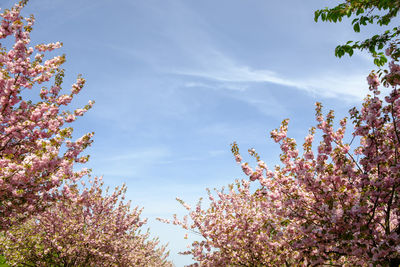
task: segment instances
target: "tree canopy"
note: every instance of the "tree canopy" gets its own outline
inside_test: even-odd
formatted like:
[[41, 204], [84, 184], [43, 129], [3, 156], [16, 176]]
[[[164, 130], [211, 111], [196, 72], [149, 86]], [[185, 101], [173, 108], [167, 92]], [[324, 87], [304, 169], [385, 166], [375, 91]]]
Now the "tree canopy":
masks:
[[[326, 8], [315, 11], [315, 19], [316, 23], [320, 18], [322, 21], [335, 22], [341, 22], [344, 17], [353, 18], [351, 23], [355, 32], [360, 32], [362, 27], [372, 23], [381, 26], [388, 26], [397, 15], [400, 8], [400, 0], [346, 0], [332, 8]], [[378, 66], [382, 66], [388, 61], [382, 50], [391, 43], [399, 42], [397, 38], [400, 33], [400, 27], [396, 27], [387, 29], [383, 33], [375, 35], [362, 41], [348, 41], [346, 44], [337, 46], [335, 50], [335, 55], [341, 57], [346, 54], [352, 56], [355, 49], [364, 50], [368, 50], [374, 57], [374, 63]], [[393, 57], [400, 57], [400, 50], [397, 48], [392, 54]]]

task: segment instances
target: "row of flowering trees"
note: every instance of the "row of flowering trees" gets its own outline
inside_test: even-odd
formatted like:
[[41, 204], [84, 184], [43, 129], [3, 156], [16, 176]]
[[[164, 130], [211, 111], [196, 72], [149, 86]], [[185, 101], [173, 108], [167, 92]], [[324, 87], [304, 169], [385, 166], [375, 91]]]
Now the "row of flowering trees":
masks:
[[[279, 128], [271, 132], [271, 137], [281, 148], [281, 165], [270, 169], [253, 148], [248, 151], [258, 162], [255, 167], [244, 161], [236, 144], [232, 144], [232, 152], [249, 180], [236, 181], [227, 191], [216, 191], [216, 196], [209, 192], [210, 207], [204, 209], [198, 204], [194, 209], [180, 200], [189, 213], [182, 221], [175, 217], [172, 223], [200, 234], [204, 239], [194, 242], [185, 254], [189, 254], [201, 266], [319, 266], [325, 265], [348, 266], [400, 266], [400, 97], [400, 71], [398, 43], [395, 39], [400, 30], [396, 28], [382, 35], [336, 48], [337, 55], [352, 54], [354, 49], [369, 49], [379, 67], [387, 61], [379, 51], [386, 45], [386, 55], [392, 59], [388, 70], [373, 72], [367, 78], [371, 94], [365, 98], [360, 109], [351, 109], [349, 118], [343, 118], [335, 128], [333, 110], [324, 116], [321, 103], [316, 105], [316, 125], [305, 138], [301, 152], [295, 140], [287, 136], [288, 120], [284, 120]], [[89, 174], [89, 170], [74, 171], [74, 164], [87, 162], [88, 157], [80, 154], [91, 144], [92, 132], [73, 141], [70, 124], [92, 107], [93, 102], [80, 109], [70, 111], [66, 108], [83, 87], [85, 80], [79, 76], [67, 95], [62, 88], [64, 55], [45, 60], [45, 53], [61, 47], [61, 43], [41, 44], [31, 47], [30, 40], [34, 17], [23, 18], [20, 13], [27, 1], [21, 1], [12, 8], [1, 13], [0, 38], [14, 44], [9, 48], [1, 46], [0, 53], [0, 252], [12, 266], [170, 266], [165, 248], [157, 239], [151, 239], [148, 232], [139, 231], [147, 221], [140, 219], [141, 209], [133, 208], [124, 201], [125, 187], [103, 192], [103, 184], [100, 178], [89, 178], [90, 186], [78, 186], [77, 182], [84, 176]], [[354, 13], [357, 17], [353, 22], [355, 31], [368, 23], [388, 24], [400, 8], [400, 1], [374, 0], [348, 0], [334, 8], [316, 12], [316, 18], [335, 22]], [[38, 102], [27, 99], [25, 92], [51, 82], [49, 88], [41, 87]], [[390, 88], [389, 94], [380, 98], [380, 83]], [[322, 141], [315, 148], [314, 137], [318, 129]], [[349, 119], [354, 129], [346, 134]], [[250, 190], [251, 183], [257, 183], [258, 189]]]
[[[350, 109], [349, 116], [335, 123], [334, 111], [329, 111], [324, 117], [321, 103], [316, 103], [316, 126], [311, 128], [299, 150], [296, 140], [287, 136], [289, 120], [284, 120], [279, 129], [271, 131], [271, 138], [281, 146], [280, 165], [270, 169], [253, 148], [248, 152], [257, 162], [255, 168], [243, 160], [236, 142], [232, 146], [232, 151], [248, 180], [237, 181], [229, 187], [228, 191], [216, 190], [215, 194], [209, 191], [210, 206], [203, 209], [199, 203], [194, 209], [178, 198], [189, 213], [181, 220], [175, 216], [173, 221], [159, 219], [165, 222], [174, 224], [200, 235], [203, 240], [195, 241], [184, 254], [190, 255], [197, 262], [194, 266], [395, 266], [400, 266], [400, 80], [399, 47], [396, 38], [400, 33], [399, 27], [354, 45], [350, 42], [336, 49], [336, 55], [353, 54], [353, 49], [368, 49], [375, 58], [375, 64], [381, 66], [390, 58], [389, 69], [372, 72], [367, 78], [370, 91], [359, 108]], [[353, 22], [355, 31], [360, 31], [360, 26], [377, 21], [379, 25], [387, 25], [400, 9], [400, 1], [370, 0], [348, 0], [331, 9], [316, 11], [316, 20], [339, 21], [345, 16], [357, 15]], [[381, 84], [391, 89], [386, 96], [380, 96]], [[317, 133], [321, 141], [316, 146], [314, 140]], [[256, 183], [257, 189], [250, 190], [251, 183]], [[386, 45], [386, 56], [379, 52]]]
[[[30, 47], [30, 35], [34, 22], [34, 17], [24, 18], [19, 14], [28, 1], [21, 1], [12, 8], [1, 13], [0, 32], [0, 39], [4, 41], [0, 46], [0, 251], [9, 265], [17, 266], [171, 266], [165, 246], [159, 246], [159, 240], [149, 238], [149, 233], [140, 230], [147, 221], [140, 219], [141, 208], [130, 209], [130, 203], [124, 203], [125, 186], [116, 189], [112, 192], [103, 192], [103, 184], [99, 178], [90, 178], [91, 185], [80, 190], [77, 183], [82, 177], [89, 174], [89, 170], [74, 171], [74, 163], [85, 163], [89, 157], [80, 154], [91, 144], [93, 133], [89, 133], [73, 141], [72, 136], [73, 128], [69, 125], [93, 106], [92, 100], [82, 108], [71, 110], [67, 108], [72, 100], [83, 88], [85, 81], [80, 75], [68, 93], [63, 93], [62, 85], [64, 73], [62, 65], [65, 61], [65, 56], [56, 56], [49, 59], [45, 59], [45, 53], [61, 47], [61, 43], [40, 44]], [[37, 102], [27, 98], [26, 90], [39, 90]], [[11, 43], [13, 47], [6, 48], [7, 43]], [[52, 84], [45, 88], [46, 83]]]

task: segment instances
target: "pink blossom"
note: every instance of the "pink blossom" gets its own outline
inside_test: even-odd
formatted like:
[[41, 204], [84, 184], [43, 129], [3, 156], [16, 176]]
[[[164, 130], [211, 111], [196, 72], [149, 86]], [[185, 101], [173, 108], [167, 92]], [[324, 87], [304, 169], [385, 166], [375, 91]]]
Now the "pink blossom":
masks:
[[[78, 191], [76, 185], [66, 185], [63, 189], [63, 195], [50, 208], [22, 224], [11, 227], [6, 234], [0, 236], [0, 240], [3, 245], [0, 250], [10, 265], [21, 265], [27, 262], [36, 266], [47, 266], [51, 265], [62, 266], [67, 262], [89, 266], [173, 266], [166, 258], [168, 254], [165, 246], [160, 246], [158, 239], [150, 237], [150, 232], [140, 232], [146, 221], [140, 218], [142, 210], [137, 207], [131, 209], [129, 203], [123, 203], [126, 186], [116, 188], [114, 192], [104, 195], [102, 190], [103, 184], [99, 178], [93, 178], [91, 187], [82, 192]], [[25, 249], [28, 245], [30, 249]], [[16, 255], [15, 251], [20, 251]]]
[[[0, 39], [5, 39], [2, 43], [3, 52], [0, 56], [1, 67], [0, 76], [0, 106], [2, 107], [0, 117], [0, 141], [1, 145], [0, 156], [1, 161], [0, 176], [0, 203], [9, 203], [2, 206], [0, 214], [0, 229], [5, 230], [17, 222], [22, 222], [28, 217], [41, 211], [59, 196], [55, 190], [63, 180], [73, 180], [79, 178], [82, 173], [73, 171], [74, 162], [84, 162], [80, 155], [91, 142], [89, 136], [85, 135], [84, 141], [76, 142], [71, 140], [71, 128], [64, 128], [64, 114], [60, 109], [60, 105], [68, 105], [74, 97], [70, 95], [60, 95], [62, 76], [62, 65], [65, 61], [64, 56], [57, 56], [42, 62], [46, 51], [50, 51], [61, 47], [62, 43], [42, 44], [34, 48], [28, 46], [30, 42], [30, 33], [34, 21], [33, 17], [24, 19], [20, 13], [26, 1], [21, 1], [9, 10], [4, 10], [1, 15], [0, 32]], [[25, 90], [35, 90], [41, 98], [40, 102], [30, 101], [20, 93]], [[51, 80], [56, 77], [56, 82], [47, 87], [37, 85]], [[68, 152], [63, 152], [60, 148], [69, 142]], [[66, 116], [65, 121], [70, 122], [75, 119], [70, 116]], [[77, 81], [78, 86], [83, 86], [83, 78]], [[88, 110], [91, 106], [85, 106], [84, 111]], [[34, 54], [35, 49], [40, 53]]]
[[249, 163], [243, 163], [241, 164], [243, 172], [247, 175], [249, 176], [250, 175], [254, 172], [253, 171], [249, 165], [247, 164]]

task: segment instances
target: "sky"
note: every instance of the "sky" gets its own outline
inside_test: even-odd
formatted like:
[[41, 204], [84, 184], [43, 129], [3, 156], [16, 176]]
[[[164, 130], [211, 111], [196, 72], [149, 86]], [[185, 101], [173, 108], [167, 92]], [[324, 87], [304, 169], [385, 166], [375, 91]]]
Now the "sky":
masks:
[[[113, 187], [124, 183], [128, 186], [127, 197], [136, 206], [144, 207], [143, 216], [147, 218], [152, 236], [159, 236], [161, 243], [169, 243], [170, 259], [178, 266], [192, 263], [190, 256], [177, 255], [179, 251], [184, 251], [191, 240], [199, 240], [198, 236], [189, 234], [188, 241], [183, 238], [186, 232], [177, 227], [156, 221], [157, 217], [170, 219], [175, 212], [182, 217], [186, 210], [174, 199], [178, 196], [193, 206], [202, 197], [207, 197], [206, 188], [220, 188], [245, 177], [230, 151], [230, 144], [236, 140], [245, 159], [250, 161], [245, 152], [250, 148], [255, 148], [270, 167], [279, 161], [279, 148], [269, 137], [269, 132], [278, 127], [283, 119], [290, 118], [289, 135], [302, 142], [310, 127], [314, 125], [314, 104], [318, 101], [323, 103], [325, 112], [334, 108], [339, 119], [346, 116], [349, 109], [360, 104], [368, 89], [366, 77], [374, 67], [370, 55], [358, 51], [353, 57], [335, 58], [334, 47], [347, 41], [361, 39], [380, 29], [369, 27], [356, 34], [352, 30], [349, 19], [337, 24], [314, 22], [314, 10], [336, 5], [337, 1], [309, 0], [305, 1], [291, 0], [282, 1], [260, 0], [162, 0], [101, 0], [91, 1], [69, 0], [31, 0], [22, 13], [26, 16], [34, 14], [36, 21], [32, 35], [32, 44], [61, 41], [65, 46], [54, 54], [66, 54], [64, 89], [68, 90], [79, 73], [87, 80], [85, 87], [72, 104], [74, 108], [83, 107], [90, 99], [96, 102], [93, 108], [74, 124], [76, 138], [87, 132], [95, 131], [94, 142], [86, 152], [91, 155], [88, 167], [93, 169], [93, 175], [102, 176], [106, 185]], [[11, 7], [15, 1], [0, 0], [1, 9]]]

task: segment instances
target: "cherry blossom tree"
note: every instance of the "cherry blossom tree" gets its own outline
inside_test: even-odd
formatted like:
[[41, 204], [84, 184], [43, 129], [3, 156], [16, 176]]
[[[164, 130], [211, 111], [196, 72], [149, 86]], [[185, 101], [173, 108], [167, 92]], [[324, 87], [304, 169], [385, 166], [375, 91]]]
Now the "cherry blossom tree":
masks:
[[281, 245], [284, 239], [288, 242], [293, 239], [292, 230], [287, 225], [287, 220], [270, 212], [272, 203], [266, 200], [263, 190], [258, 190], [253, 194], [250, 189], [250, 182], [242, 180], [229, 185], [229, 192], [220, 191], [216, 190], [216, 197], [208, 190], [209, 207], [203, 211], [200, 200], [195, 209], [191, 211], [191, 207], [180, 199], [177, 200], [189, 211], [189, 215], [184, 216], [183, 220], [179, 220], [175, 214], [173, 220], [159, 219], [160, 221], [180, 226], [193, 234], [202, 236], [203, 240], [194, 242], [188, 251], [182, 252], [183, 255], [190, 255], [202, 266], [269, 266], [296, 263], [291, 259], [294, 252], [288, 247]]
[[124, 203], [126, 187], [117, 188], [109, 195], [108, 188], [103, 192], [103, 182], [98, 177], [90, 181], [91, 186], [80, 191], [77, 186], [64, 186], [63, 191], [64, 198], [57, 200], [52, 207], [21, 225], [11, 227], [8, 231], [4, 233], [1, 239], [2, 246], [0, 252], [5, 256], [7, 263], [13, 266], [142, 266], [173, 266], [165, 258], [169, 255], [165, 250], [166, 246], [159, 246], [158, 239], [151, 239], [148, 231], [143, 233], [140, 230], [147, 220], [140, 220], [141, 209], [137, 207], [130, 209], [130, 202]]
[[[52, 189], [57, 188], [66, 179], [77, 179], [87, 173], [87, 171], [73, 172], [73, 163], [85, 163], [89, 157], [79, 155], [91, 142], [92, 132], [85, 135], [75, 141], [71, 141], [73, 128], [66, 126], [91, 108], [93, 102], [80, 109], [69, 112], [66, 108], [74, 97], [78, 94], [84, 85], [85, 80], [79, 76], [69, 94], [62, 94], [62, 84], [64, 72], [61, 66], [65, 61], [65, 55], [45, 59], [45, 53], [61, 47], [61, 43], [40, 44], [30, 47], [30, 35], [34, 21], [33, 16], [24, 19], [20, 13], [27, 1], [21, 1], [9, 10], [5, 10], [1, 13], [0, 38], [4, 42], [0, 44], [0, 169], [0, 229], [6, 229], [11, 225], [22, 221], [30, 215], [42, 210], [47, 206], [49, 202], [57, 197]], [[27, 97], [26, 90], [38, 90], [38, 101], [33, 101]], [[49, 88], [37, 86], [43, 86], [46, 82], [50, 83]], [[12, 47], [7, 49], [6, 45], [11, 43]]]
[[[281, 164], [270, 170], [254, 149], [248, 151], [257, 160], [257, 168], [252, 168], [248, 162], [243, 162], [238, 146], [234, 143], [231, 150], [250, 181], [259, 181], [259, 188], [253, 193], [249, 192], [247, 182], [243, 181], [236, 193], [231, 187], [229, 195], [218, 191], [218, 201], [210, 195], [210, 207], [204, 210], [198, 205], [194, 211], [183, 202], [193, 223], [188, 223], [188, 217], [181, 221], [176, 218], [172, 223], [200, 234], [204, 240], [193, 242], [191, 249], [185, 253], [190, 254], [199, 264], [219, 263], [216, 265], [247, 266], [290, 266], [294, 265], [315, 266], [326, 265], [369, 266], [398, 266], [400, 262], [400, 66], [394, 59], [389, 65], [389, 70], [381, 72], [381, 79], [373, 71], [367, 78], [371, 93], [364, 99], [361, 109], [354, 108], [350, 110], [350, 118], [354, 128], [351, 134], [346, 134], [348, 118], [341, 119], [335, 131], [333, 110], [323, 117], [321, 103], [316, 103], [316, 115], [317, 125], [311, 129], [303, 144], [303, 153], [301, 154], [294, 139], [287, 136], [288, 120], [284, 120], [279, 128], [271, 132], [272, 139], [279, 144], [282, 152], [280, 156]], [[385, 97], [380, 97], [380, 81], [392, 91]], [[321, 141], [317, 147], [313, 147], [314, 139], [317, 129], [321, 132]], [[385, 51], [390, 58], [393, 49], [389, 48]]]

